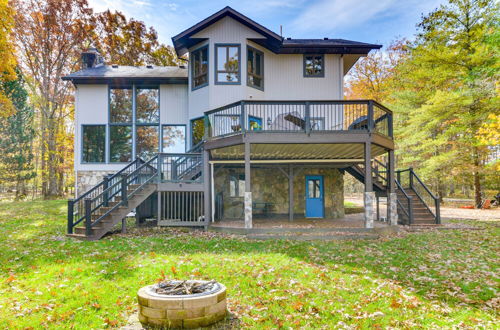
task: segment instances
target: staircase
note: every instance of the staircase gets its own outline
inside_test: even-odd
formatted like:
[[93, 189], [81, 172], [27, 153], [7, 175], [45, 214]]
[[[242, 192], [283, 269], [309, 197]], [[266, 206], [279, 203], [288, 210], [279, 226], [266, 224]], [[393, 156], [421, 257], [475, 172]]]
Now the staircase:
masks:
[[[420, 226], [421, 225], [433, 225], [440, 224], [440, 205], [439, 200], [429, 189], [416, 174], [412, 168], [396, 171], [397, 177], [395, 181], [397, 190], [398, 218], [400, 224]], [[373, 190], [380, 196], [388, 196], [388, 184], [387, 169], [386, 165], [375, 159], [372, 165], [373, 183]], [[365, 181], [365, 173], [363, 165], [355, 165], [344, 169], [363, 184]]]
[[[203, 145], [199, 144], [185, 154], [175, 154], [159, 153], [147, 161], [138, 158], [113, 175], [106, 177], [99, 183], [76, 199], [68, 200], [68, 220], [67, 235], [82, 240], [98, 240], [114, 228], [118, 224], [132, 211], [138, 207], [149, 197], [158, 191], [158, 184], [163, 182], [170, 183], [189, 183], [195, 181], [201, 184], [203, 175], [202, 170], [203, 164], [200, 151]], [[178, 191], [182, 191], [181, 187]]]

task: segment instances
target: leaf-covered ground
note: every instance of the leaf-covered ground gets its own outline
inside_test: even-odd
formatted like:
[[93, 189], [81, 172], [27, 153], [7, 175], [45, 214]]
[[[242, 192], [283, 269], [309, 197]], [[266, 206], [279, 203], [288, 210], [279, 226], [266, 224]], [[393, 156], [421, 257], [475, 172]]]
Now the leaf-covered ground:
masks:
[[64, 237], [66, 208], [64, 201], [38, 201], [0, 204], [0, 328], [101, 328], [123, 326], [136, 310], [136, 292], [142, 286], [155, 282], [163, 271], [172, 278], [191, 278], [216, 279], [228, 287], [230, 311], [240, 326], [263, 328], [287, 327], [320, 328], [401, 328], [418, 327], [431, 328], [454, 327], [495, 328], [499, 320], [499, 231], [498, 222], [476, 223], [478, 230], [451, 230], [416, 233], [375, 241], [296, 242], [290, 241], [253, 241], [207, 233], [187, 233], [164, 230], [144, 230], [125, 235], [113, 235], [97, 242], [80, 242]]

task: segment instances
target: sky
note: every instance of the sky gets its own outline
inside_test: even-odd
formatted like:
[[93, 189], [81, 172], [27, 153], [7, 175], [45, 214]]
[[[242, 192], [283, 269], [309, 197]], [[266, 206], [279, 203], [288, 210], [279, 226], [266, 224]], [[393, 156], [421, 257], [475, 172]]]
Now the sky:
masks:
[[228, 5], [257, 22], [279, 34], [281, 25], [283, 29], [283, 36], [294, 38], [339, 38], [371, 43], [389, 44], [392, 40], [403, 37], [411, 40], [416, 31], [416, 25], [420, 20], [422, 14], [427, 14], [446, 0], [264, 0], [240, 0], [236, 1], [204, 0], [182, 0], [178, 1], [162, 0], [88, 0], [91, 7], [98, 12], [108, 9], [121, 11], [127, 16], [143, 21], [148, 26], [152, 26], [158, 31], [160, 42], [172, 45], [171, 37], [181, 32]]

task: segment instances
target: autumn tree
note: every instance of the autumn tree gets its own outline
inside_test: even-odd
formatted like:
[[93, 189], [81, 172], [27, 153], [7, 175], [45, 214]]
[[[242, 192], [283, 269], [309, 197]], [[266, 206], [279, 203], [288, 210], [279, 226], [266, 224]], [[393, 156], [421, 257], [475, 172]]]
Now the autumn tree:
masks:
[[28, 77], [27, 81], [32, 97], [32, 101], [39, 117], [39, 126], [37, 130], [41, 142], [39, 153], [42, 176], [42, 195], [47, 198], [63, 195], [63, 189], [61, 185], [65, 174], [61, 162], [65, 160], [58, 154], [59, 148], [59, 142], [66, 126], [72, 124], [68, 119], [71, 113], [70, 103], [73, 91], [70, 84], [61, 80], [62, 77], [78, 69], [80, 48], [89, 35], [92, 19], [92, 11], [88, 6], [86, 0], [46, 0], [42, 1], [34, 0], [17, 0], [12, 2], [16, 11], [14, 33], [22, 71]]
[[[0, 0], [0, 75], [0, 81], [8, 81], [16, 79], [15, 69], [16, 61], [14, 54], [14, 47], [10, 36], [14, 22], [13, 17], [14, 13], [13, 8], [9, 5], [8, 0]], [[0, 92], [0, 118], [12, 115], [15, 110], [9, 98], [4, 94]]]
[[402, 163], [420, 168], [427, 176], [439, 179], [438, 186], [447, 181], [471, 183], [474, 188], [476, 205], [480, 205], [482, 192], [481, 183], [487, 174], [485, 164], [490, 150], [480, 143], [478, 133], [483, 123], [491, 113], [498, 110], [498, 95], [495, 84], [498, 77], [498, 47], [488, 41], [498, 29], [498, 5], [493, 0], [449, 0], [447, 4], [440, 7], [422, 19], [416, 41], [412, 45], [410, 57], [397, 68], [399, 80], [393, 95], [394, 107], [404, 120], [400, 126], [396, 126]]
[[132, 18], [127, 19], [125, 15], [118, 11], [115, 12], [107, 11], [95, 14], [95, 25], [88, 42], [98, 49], [104, 57], [106, 62], [116, 64], [138, 66], [149, 64], [166, 66], [171, 65], [176, 65], [177, 58], [172, 47], [161, 44], [158, 40], [158, 35], [156, 31], [153, 27], [148, 27], [142, 22]]
[[33, 162], [34, 157], [33, 150], [33, 144], [35, 135], [34, 124], [34, 113], [33, 108], [28, 105], [28, 93], [26, 89], [24, 80], [19, 72], [17, 72], [17, 79], [0, 83], [0, 91], [9, 99], [15, 110], [14, 113], [0, 121], [0, 181], [7, 185], [15, 185], [16, 189], [16, 200], [24, 198], [27, 194], [27, 182], [36, 175]]

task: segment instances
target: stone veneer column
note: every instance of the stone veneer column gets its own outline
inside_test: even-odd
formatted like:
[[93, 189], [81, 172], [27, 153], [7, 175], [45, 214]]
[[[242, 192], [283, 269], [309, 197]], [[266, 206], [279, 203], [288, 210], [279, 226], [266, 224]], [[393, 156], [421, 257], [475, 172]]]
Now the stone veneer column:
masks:
[[388, 210], [389, 214], [388, 215], [390, 223], [390, 225], [397, 225], [398, 223], [397, 203], [397, 193], [389, 193], [388, 200]]
[[376, 214], [374, 205], [375, 201], [375, 192], [370, 191], [372, 192], [365, 192], [364, 195], [364, 205], [365, 211], [364, 216], [365, 224], [365, 228], [373, 228], [374, 226], [374, 222]]
[[245, 228], [249, 229], [253, 227], [252, 220], [252, 200], [251, 183], [250, 154], [251, 150], [250, 147], [250, 143], [246, 142], [244, 147], [245, 155], [244, 154], [245, 160], [245, 183], [244, 206], [244, 212]]

